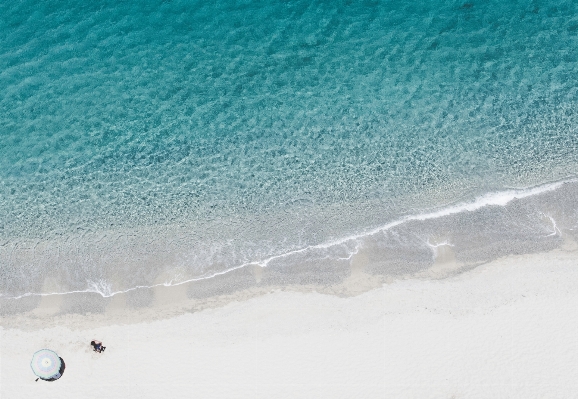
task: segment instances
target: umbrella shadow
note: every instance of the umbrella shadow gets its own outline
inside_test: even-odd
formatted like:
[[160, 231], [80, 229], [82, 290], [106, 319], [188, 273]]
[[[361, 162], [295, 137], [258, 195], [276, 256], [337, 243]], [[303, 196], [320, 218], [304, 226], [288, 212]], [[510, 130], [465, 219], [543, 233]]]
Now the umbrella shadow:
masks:
[[61, 362], [61, 366], [59, 370], [59, 374], [60, 374], [57, 378], [45, 379], [42, 380], [47, 381], [51, 382], [57, 380], [62, 377], [63, 374], [66, 366], [64, 361], [60, 356], [59, 358]]

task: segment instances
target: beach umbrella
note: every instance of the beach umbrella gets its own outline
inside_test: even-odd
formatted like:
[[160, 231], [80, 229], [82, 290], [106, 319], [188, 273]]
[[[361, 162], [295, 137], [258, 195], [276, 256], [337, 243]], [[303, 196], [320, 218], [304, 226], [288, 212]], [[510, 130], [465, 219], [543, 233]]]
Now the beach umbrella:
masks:
[[54, 352], [47, 349], [43, 349], [36, 352], [33, 356], [31, 363], [31, 367], [34, 373], [39, 377], [44, 380], [51, 380], [58, 379], [61, 375], [60, 371], [62, 364], [60, 357]]

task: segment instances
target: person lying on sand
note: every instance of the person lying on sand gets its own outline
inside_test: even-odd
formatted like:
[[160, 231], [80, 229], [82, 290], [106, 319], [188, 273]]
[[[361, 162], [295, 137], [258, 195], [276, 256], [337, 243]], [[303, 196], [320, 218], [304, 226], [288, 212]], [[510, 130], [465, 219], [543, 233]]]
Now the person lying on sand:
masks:
[[100, 341], [94, 340], [89, 343], [93, 346], [93, 350], [100, 353], [106, 349], [106, 347], [102, 346], [102, 342]]

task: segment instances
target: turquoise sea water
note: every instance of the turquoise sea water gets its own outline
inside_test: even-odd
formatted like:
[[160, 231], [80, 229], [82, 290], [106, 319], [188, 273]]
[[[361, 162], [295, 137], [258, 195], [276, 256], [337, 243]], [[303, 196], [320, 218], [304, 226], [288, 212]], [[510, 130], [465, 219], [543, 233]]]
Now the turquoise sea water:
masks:
[[[342, 240], [400, 219], [513, 188], [528, 188], [577, 176], [578, 166], [578, 4], [574, 1], [505, 2], [501, 1], [158, 1], [22, 1], [0, 3], [0, 292], [6, 296], [42, 291], [47, 276], [56, 280], [61, 291], [93, 289], [104, 294], [161, 281], [180, 281], [207, 276], [242, 265], [317, 246], [317, 258], [347, 258], [358, 245]], [[399, 240], [398, 245], [415, 245], [415, 240]], [[538, 231], [547, 224], [537, 217]], [[541, 213], [534, 207], [524, 217]]]

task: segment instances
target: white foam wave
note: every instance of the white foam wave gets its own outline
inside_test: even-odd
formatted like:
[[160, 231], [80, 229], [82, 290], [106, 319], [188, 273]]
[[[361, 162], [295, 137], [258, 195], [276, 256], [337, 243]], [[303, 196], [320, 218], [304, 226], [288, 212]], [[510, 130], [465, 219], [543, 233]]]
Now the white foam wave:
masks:
[[274, 256], [258, 262], [253, 262], [265, 268], [271, 261], [304, 252], [313, 249], [323, 249], [342, 244], [380, 233], [407, 222], [412, 221], [422, 221], [439, 218], [465, 212], [472, 212], [487, 206], [505, 206], [510, 202], [516, 199], [520, 199], [556, 190], [565, 184], [577, 182], [578, 180], [574, 179], [541, 185], [526, 189], [518, 189], [486, 194], [475, 199], [471, 202], [460, 203], [431, 212], [414, 215], [409, 215], [374, 229], [321, 244], [316, 245]]
[[[409, 215], [371, 230], [315, 245], [305, 247], [266, 258], [262, 260], [247, 262], [222, 271], [178, 282], [161, 283], [148, 286], [147, 285], [137, 286], [124, 290], [112, 291], [111, 286], [104, 282], [87, 282], [87, 289], [74, 291], [46, 293], [28, 293], [12, 297], [4, 297], [8, 299], [18, 299], [30, 296], [40, 296], [63, 295], [78, 293], [96, 293], [106, 298], [144, 288], [152, 288], [160, 286], [175, 286], [197, 281], [209, 279], [229, 273], [236, 270], [251, 266], [267, 267], [273, 261], [314, 250], [325, 249], [359, 240], [388, 230], [392, 228], [411, 221], [422, 221], [444, 217], [464, 212], [472, 212], [488, 206], [505, 206], [512, 201], [553, 191], [566, 184], [578, 182], [578, 178], [560, 181], [523, 189], [515, 189], [489, 193], [476, 198], [470, 202], [462, 202], [430, 212], [413, 215]], [[359, 249], [357, 244], [348, 259]]]

